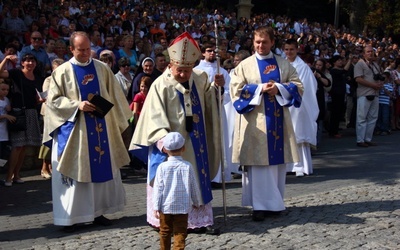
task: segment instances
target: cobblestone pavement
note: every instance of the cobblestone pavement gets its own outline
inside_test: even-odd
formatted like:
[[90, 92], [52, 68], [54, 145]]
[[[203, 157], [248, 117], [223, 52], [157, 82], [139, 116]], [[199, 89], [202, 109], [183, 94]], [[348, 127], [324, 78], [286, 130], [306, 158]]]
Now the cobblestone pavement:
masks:
[[[400, 239], [398, 231], [400, 227], [400, 153], [399, 148], [400, 132], [395, 132], [391, 135], [373, 138], [380, 146], [365, 148], [355, 147], [354, 130], [345, 130], [343, 139], [326, 139], [313, 158], [315, 175], [299, 178], [288, 174], [285, 200], [287, 208], [282, 214], [268, 217], [262, 222], [252, 222], [250, 208], [241, 206], [241, 184], [239, 179], [227, 184], [227, 222], [224, 221], [221, 190], [214, 190], [214, 202], [215, 227], [221, 228], [222, 235], [212, 236], [200, 234], [189, 234], [187, 241], [187, 249], [400, 249]], [[158, 233], [147, 225], [145, 213], [145, 178], [133, 175], [129, 170], [125, 170], [129, 176], [124, 182], [127, 195], [127, 205], [124, 212], [106, 216], [114, 220], [111, 227], [102, 227], [89, 224], [79, 227], [75, 233], [68, 234], [52, 224], [51, 181], [40, 178], [39, 171], [24, 172], [26, 183], [8, 188], [0, 185], [0, 249], [159, 249]]]

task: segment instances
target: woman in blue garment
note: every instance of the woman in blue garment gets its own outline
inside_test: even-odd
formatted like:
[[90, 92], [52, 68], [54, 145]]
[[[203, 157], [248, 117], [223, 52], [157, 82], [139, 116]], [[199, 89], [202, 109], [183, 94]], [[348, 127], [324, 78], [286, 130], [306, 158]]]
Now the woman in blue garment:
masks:
[[138, 65], [138, 60], [136, 52], [133, 45], [134, 45], [134, 39], [132, 35], [127, 35], [122, 38], [123, 47], [119, 50], [120, 57], [125, 57], [129, 58], [130, 64], [131, 69], [132, 73], [135, 73], [137, 69]]

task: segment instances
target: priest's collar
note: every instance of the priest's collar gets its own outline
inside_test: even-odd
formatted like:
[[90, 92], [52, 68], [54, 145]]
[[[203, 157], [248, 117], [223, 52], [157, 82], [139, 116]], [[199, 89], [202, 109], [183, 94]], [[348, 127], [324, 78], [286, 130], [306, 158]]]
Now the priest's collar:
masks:
[[260, 60], [268, 59], [273, 58], [273, 53], [270, 51], [268, 55], [264, 56], [265, 55], [261, 55], [256, 52], [255, 53], [256, 58]]
[[92, 60], [92, 58], [89, 59], [88, 62], [84, 63], [82, 63], [76, 60], [75, 57], [72, 57], [69, 61], [73, 64], [80, 66], [86, 66], [90, 64]]
[[216, 66], [217, 62], [216, 60], [212, 62], [210, 62], [205, 60], [201, 60], [199, 64], [200, 65], [212, 67]]

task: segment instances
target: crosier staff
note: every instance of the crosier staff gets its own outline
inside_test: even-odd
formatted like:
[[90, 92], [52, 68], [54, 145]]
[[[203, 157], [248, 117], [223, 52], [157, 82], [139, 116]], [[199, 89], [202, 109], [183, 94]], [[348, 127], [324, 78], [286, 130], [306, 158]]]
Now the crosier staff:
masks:
[[[227, 217], [226, 196], [225, 175], [225, 157], [224, 152], [225, 154], [224, 142], [223, 131], [222, 110], [222, 95], [221, 86], [218, 86], [218, 104], [219, 114], [221, 142], [221, 155], [220, 160], [221, 158], [220, 167], [221, 165], [222, 185], [223, 206], [224, 216], [224, 221], [226, 225]], [[218, 76], [220, 73], [220, 58], [219, 54], [218, 35], [218, 26], [216, 21], [214, 21], [215, 31], [216, 46], [216, 50], [217, 72]]]

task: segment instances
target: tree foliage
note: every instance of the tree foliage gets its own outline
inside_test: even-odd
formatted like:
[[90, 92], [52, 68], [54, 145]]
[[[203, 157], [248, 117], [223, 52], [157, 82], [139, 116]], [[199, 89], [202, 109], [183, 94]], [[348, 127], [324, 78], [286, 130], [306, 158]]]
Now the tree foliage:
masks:
[[400, 35], [400, 2], [395, 0], [356, 0], [344, 1], [342, 0], [340, 4], [341, 10], [345, 12], [349, 17], [350, 21], [349, 25], [351, 29], [354, 29], [360, 31], [360, 27], [364, 31], [369, 30], [375, 33], [386, 36], [393, 35]]

